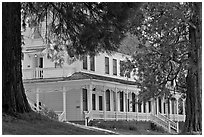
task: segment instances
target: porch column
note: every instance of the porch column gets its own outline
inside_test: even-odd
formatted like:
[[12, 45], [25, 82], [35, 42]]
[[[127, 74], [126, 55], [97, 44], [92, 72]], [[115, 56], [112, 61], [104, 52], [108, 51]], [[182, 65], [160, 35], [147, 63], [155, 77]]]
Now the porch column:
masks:
[[118, 91], [116, 87], [115, 89], [115, 97], [116, 101], [115, 99], [116, 103], [116, 109], [115, 116], [117, 122], [118, 120], [118, 107], [119, 109], [118, 104], [118, 92], [117, 94]]
[[139, 120], [138, 111], [139, 113], [138, 108], [138, 94], [137, 96], [135, 92], [134, 95], [135, 93], [135, 105], [134, 103], [135, 107], [136, 119], [137, 120]]
[[146, 103], [146, 113], [149, 113], [149, 104], [147, 100]]
[[67, 88], [63, 87], [63, 107], [64, 117], [65, 122], [66, 120], [66, 89]]
[[161, 99], [161, 113], [164, 114], [164, 95]]
[[159, 98], [157, 96], [156, 101], [157, 107], [156, 111], [157, 109], [157, 115], [159, 112]]
[[184, 117], [183, 121], [185, 121], [185, 99], [183, 99], [183, 119]]
[[128, 99], [129, 99], [129, 94], [127, 90], [126, 94], [127, 92], [127, 106], [126, 104], [127, 108], [127, 112], [131, 111], [130, 110], [130, 107]]
[[141, 105], [141, 113], [144, 113], [144, 102], [142, 100]]
[[104, 116], [104, 120], [106, 120], [106, 94], [105, 85], [103, 88], [103, 106]]
[[89, 88], [88, 101], [88, 111], [91, 112], [92, 110], [92, 95], [93, 85], [91, 84], [90, 83]]
[[179, 107], [178, 103], [180, 102], [178, 102], [179, 98], [177, 97], [176, 97], [176, 110], [177, 122], [179, 120], [178, 115], [179, 117]]
[[137, 104], [138, 100], [138, 95], [137, 97], [136, 93], [134, 93], [135, 97], [135, 105], [134, 103], [135, 107], [135, 112], [138, 113], [138, 102]]
[[37, 88], [36, 95], [36, 105], [37, 109], [36, 107], [38, 113], [40, 109], [39, 108], [39, 88]]
[[113, 96], [113, 91], [112, 90], [108, 90], [110, 91], [110, 111], [114, 111], [114, 107]]
[[169, 105], [170, 103], [169, 107], [170, 107], [169, 117], [171, 120], [172, 108], [172, 102], [170, 98], [169, 100]]
[[169, 114], [168, 109], [168, 99], [165, 99], [165, 113], [168, 117], [168, 112]]
[[155, 99], [153, 97], [151, 100], [151, 113], [154, 114], [155, 114]]
[[126, 112], [126, 94], [124, 90], [123, 93], [123, 105], [124, 111], [122, 112]]

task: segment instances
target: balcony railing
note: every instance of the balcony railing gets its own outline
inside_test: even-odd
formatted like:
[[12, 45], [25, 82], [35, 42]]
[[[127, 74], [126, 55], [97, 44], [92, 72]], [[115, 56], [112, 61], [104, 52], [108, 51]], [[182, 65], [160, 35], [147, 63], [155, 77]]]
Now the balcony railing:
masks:
[[23, 79], [35, 79], [42, 78], [40, 79], [47, 78], [63, 77], [67, 77], [71, 75], [75, 72], [76, 72], [76, 68], [70, 67], [65, 67], [61, 68], [39, 68], [27, 69], [23, 69], [22, 71], [23, 75]]

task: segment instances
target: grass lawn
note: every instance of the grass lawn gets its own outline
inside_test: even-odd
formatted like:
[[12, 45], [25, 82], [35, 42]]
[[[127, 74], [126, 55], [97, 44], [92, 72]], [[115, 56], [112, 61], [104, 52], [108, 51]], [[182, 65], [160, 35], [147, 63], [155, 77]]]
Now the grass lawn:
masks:
[[108, 129], [120, 133], [118, 134], [129, 135], [169, 135], [171, 134], [165, 131], [161, 128], [156, 126], [150, 122], [140, 121], [101, 121], [95, 120], [90, 123], [90, 126], [95, 126], [101, 128]]
[[36, 113], [32, 112], [33, 113], [24, 114], [20, 114], [16, 117], [14, 117], [4, 114], [2, 114], [2, 134], [5, 135], [103, 135], [108, 134], [108, 133], [101, 131], [96, 131], [85, 129], [80, 128], [69, 124], [56, 121], [48, 119], [47, 117], [40, 115]]

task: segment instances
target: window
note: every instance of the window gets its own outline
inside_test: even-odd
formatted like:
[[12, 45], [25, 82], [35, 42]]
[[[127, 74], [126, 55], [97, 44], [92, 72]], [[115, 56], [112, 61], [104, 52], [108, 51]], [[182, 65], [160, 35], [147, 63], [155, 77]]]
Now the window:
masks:
[[113, 92], [113, 101], [114, 107], [114, 111], [116, 111], [116, 92]]
[[110, 111], [110, 90], [107, 90], [106, 93], [106, 111]]
[[108, 74], [109, 74], [109, 58], [107, 57], [105, 57], [105, 73]]
[[95, 71], [95, 58], [96, 57], [92, 56], [90, 58], [90, 69], [91, 71]]
[[83, 99], [83, 111], [87, 111], [88, 109], [87, 95], [87, 89], [82, 89]]
[[103, 104], [102, 100], [102, 96], [99, 96], [99, 110], [102, 111], [103, 109], [103, 107], [102, 102]]
[[120, 92], [120, 111], [123, 112], [124, 110], [123, 102], [124, 102], [123, 96], [123, 92]]
[[138, 103], [138, 112], [142, 113], [141, 112], [142, 107], [141, 109], [142, 106], [142, 103], [140, 103], [142, 102]]
[[120, 76], [124, 77], [124, 66], [123, 68], [124, 61], [120, 61]]
[[149, 110], [149, 114], [151, 111], [151, 101], [148, 101]]
[[146, 102], [143, 102], [143, 113], [146, 113]]
[[132, 93], [132, 111], [135, 112], [136, 112], [135, 105], [136, 100], [135, 95], [135, 93]]
[[87, 56], [84, 56], [83, 59], [83, 69], [86, 69], [87, 71]]
[[115, 59], [113, 59], [113, 75], [117, 75], [117, 60]]
[[92, 94], [92, 110], [96, 110], [96, 99], [95, 96], [96, 98], [95, 94]]
[[159, 102], [159, 113], [162, 113], [162, 108], [161, 103], [162, 105], [161, 98], [157, 99], [159, 100], [158, 104]]

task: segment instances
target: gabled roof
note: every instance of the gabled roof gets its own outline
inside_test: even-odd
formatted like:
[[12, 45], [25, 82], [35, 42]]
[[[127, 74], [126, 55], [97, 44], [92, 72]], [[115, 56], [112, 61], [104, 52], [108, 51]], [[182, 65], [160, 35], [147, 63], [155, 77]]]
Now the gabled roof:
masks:
[[109, 77], [98, 75], [93, 74], [82, 72], [77, 72], [73, 74], [69, 77], [65, 78], [67, 80], [73, 80], [88, 79], [102, 80], [104, 81], [117, 82], [122, 84], [135, 85], [136, 85], [136, 82], [132, 81], [130, 81], [114, 78]]

